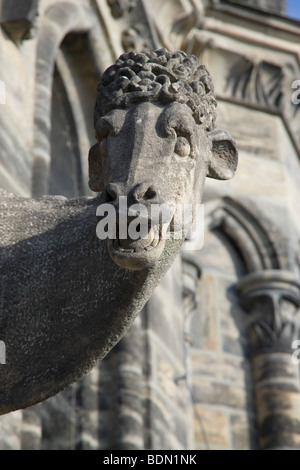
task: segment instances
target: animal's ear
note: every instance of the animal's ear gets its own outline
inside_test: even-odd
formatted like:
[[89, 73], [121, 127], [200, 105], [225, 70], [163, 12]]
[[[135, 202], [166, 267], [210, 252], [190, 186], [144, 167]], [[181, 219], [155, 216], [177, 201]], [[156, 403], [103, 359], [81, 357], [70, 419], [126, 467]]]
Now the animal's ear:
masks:
[[209, 163], [207, 176], [215, 179], [224, 180], [231, 179], [234, 175], [237, 168], [238, 160], [238, 153], [234, 139], [227, 132], [216, 129], [207, 134], [212, 142], [212, 151], [211, 158]]
[[101, 156], [99, 147], [98, 143], [90, 148], [88, 159], [89, 167], [89, 186], [92, 191], [97, 192], [102, 191], [104, 187], [104, 183], [102, 177], [102, 173]]

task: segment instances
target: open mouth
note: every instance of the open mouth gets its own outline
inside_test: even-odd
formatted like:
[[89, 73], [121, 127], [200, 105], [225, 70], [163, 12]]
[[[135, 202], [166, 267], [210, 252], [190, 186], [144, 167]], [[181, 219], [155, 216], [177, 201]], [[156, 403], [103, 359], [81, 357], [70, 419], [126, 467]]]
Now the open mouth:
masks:
[[162, 235], [162, 226], [158, 225], [154, 225], [145, 237], [134, 240], [129, 237], [125, 239], [115, 238], [117, 239], [108, 239], [108, 247], [110, 255], [114, 262], [121, 267], [132, 270], [136, 270], [146, 268], [154, 264], [160, 256], [165, 246], [165, 239]]

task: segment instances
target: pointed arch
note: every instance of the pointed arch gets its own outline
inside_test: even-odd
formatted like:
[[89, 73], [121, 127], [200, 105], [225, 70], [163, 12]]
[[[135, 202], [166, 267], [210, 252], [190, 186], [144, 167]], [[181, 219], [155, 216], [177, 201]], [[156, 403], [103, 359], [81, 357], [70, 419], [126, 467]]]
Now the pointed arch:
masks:
[[[91, 47], [96, 56], [95, 61], [98, 67], [105, 69], [114, 59], [106, 52], [101, 58], [101, 52], [106, 46], [105, 34], [101, 32], [101, 27], [95, 18], [94, 10], [81, 2], [73, 1], [62, 1], [51, 6], [45, 11], [42, 17], [38, 35], [36, 58], [34, 110], [33, 164], [32, 175], [32, 197], [38, 197], [48, 193], [48, 186], [51, 151], [50, 137], [51, 131], [51, 114], [52, 92], [53, 74], [57, 58], [59, 57], [60, 73], [63, 67], [62, 60], [58, 53], [64, 38], [72, 33], [77, 34], [88, 34]], [[103, 43], [100, 48], [99, 42]], [[97, 32], [97, 39], [94, 38]]]
[[[221, 232], [230, 240], [235, 248], [239, 253], [244, 263], [246, 272], [249, 273], [269, 269], [287, 269], [288, 257], [286, 251], [285, 240], [278, 227], [274, 227], [274, 224], [269, 221], [252, 202], [250, 203], [245, 201], [242, 203], [226, 196], [222, 198], [209, 201], [205, 203], [205, 213], [206, 227], [208, 230]], [[251, 205], [251, 209], [247, 206]]]

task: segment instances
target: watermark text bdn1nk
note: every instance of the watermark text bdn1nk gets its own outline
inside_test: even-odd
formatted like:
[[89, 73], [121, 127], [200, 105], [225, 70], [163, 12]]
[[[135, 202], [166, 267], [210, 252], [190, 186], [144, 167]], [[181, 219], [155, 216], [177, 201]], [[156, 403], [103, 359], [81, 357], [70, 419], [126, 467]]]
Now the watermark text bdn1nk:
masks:
[[[177, 205], [159, 204], [151, 204], [150, 207], [140, 203], [134, 204], [127, 206], [127, 196], [121, 196], [119, 202], [118, 210], [111, 204], [105, 203], [98, 206], [96, 213], [101, 219], [97, 225], [96, 232], [99, 239], [104, 240], [108, 238], [112, 240], [117, 239], [124, 240], [129, 239], [134, 240], [149, 238], [150, 228], [160, 225], [162, 229], [159, 233], [159, 237], [163, 239], [167, 239], [171, 238], [184, 240], [183, 250], [198, 250], [203, 247], [204, 239], [204, 204], [198, 204], [194, 205], [190, 204]], [[171, 224], [173, 227], [172, 236], [170, 230]]]

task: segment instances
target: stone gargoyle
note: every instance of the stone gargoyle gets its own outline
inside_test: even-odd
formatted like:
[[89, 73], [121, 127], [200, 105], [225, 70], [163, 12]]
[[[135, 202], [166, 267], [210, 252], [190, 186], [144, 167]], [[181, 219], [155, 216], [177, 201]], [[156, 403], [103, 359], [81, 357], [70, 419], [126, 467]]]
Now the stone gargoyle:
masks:
[[[118, 225], [115, 239], [100, 239], [96, 232], [100, 204], [109, 204], [118, 211], [120, 196], [126, 197], [128, 208], [135, 203], [143, 204], [148, 209], [154, 204], [164, 204], [171, 208], [189, 204], [200, 204], [206, 176], [218, 179], [232, 178], [237, 166], [237, 150], [231, 135], [217, 129], [215, 123], [215, 100], [211, 78], [205, 66], [198, 66], [196, 57], [161, 49], [154, 52], [123, 54], [103, 75], [99, 85], [95, 111], [95, 127], [97, 142], [89, 152], [89, 183], [92, 190], [99, 193], [95, 198], [89, 197], [69, 200], [60, 196], [45, 196], [39, 199], [22, 198], [2, 191], [0, 195], [1, 232], [0, 259], [0, 339], [6, 347], [6, 363], [0, 365], [0, 414], [32, 405], [57, 393], [86, 373], [120, 340], [171, 265], [183, 242], [183, 237], [174, 236], [178, 228], [174, 221], [174, 211], [170, 210], [169, 220], [149, 222], [149, 235], [138, 239], [118, 237]], [[170, 234], [162, 238], [163, 227]]]

